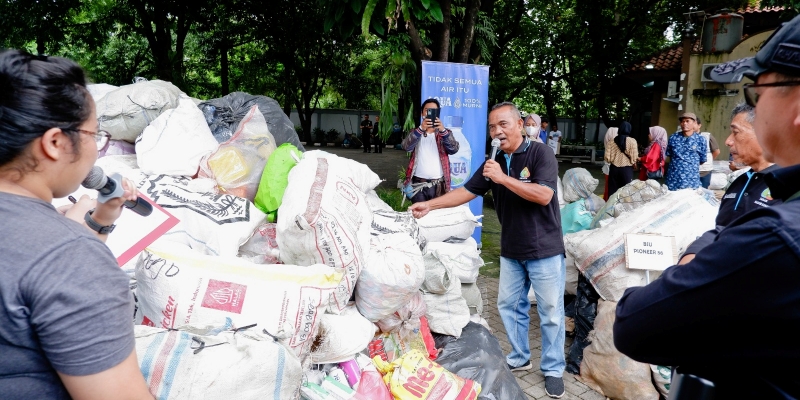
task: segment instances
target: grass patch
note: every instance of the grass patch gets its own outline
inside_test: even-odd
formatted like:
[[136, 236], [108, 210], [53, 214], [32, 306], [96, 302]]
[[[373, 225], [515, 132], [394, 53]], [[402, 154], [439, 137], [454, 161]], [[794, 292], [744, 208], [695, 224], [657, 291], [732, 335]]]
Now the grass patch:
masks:
[[483, 209], [482, 228], [481, 242], [482, 240], [481, 256], [485, 263], [480, 269], [479, 273], [484, 276], [498, 278], [500, 273], [500, 233], [501, 227], [495, 210], [493, 206], [493, 201], [490, 193], [484, 197]]
[[380, 187], [376, 189], [376, 193], [378, 194], [379, 198], [389, 205], [392, 209], [396, 211], [405, 212], [411, 204], [410, 200], [406, 199], [405, 203], [401, 206], [402, 201], [404, 196], [400, 190], [395, 188], [391, 189], [381, 188]]

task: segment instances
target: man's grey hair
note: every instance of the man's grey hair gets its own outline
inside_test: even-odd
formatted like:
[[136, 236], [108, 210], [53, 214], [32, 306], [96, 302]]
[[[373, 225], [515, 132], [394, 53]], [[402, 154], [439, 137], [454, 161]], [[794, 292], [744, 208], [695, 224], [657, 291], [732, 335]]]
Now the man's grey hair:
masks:
[[731, 113], [731, 121], [738, 115], [744, 113], [745, 115], [745, 119], [748, 123], [753, 124], [755, 117], [755, 108], [743, 102], [736, 105], [733, 109]]
[[512, 102], [505, 101], [505, 102], [498, 103], [493, 106], [491, 110], [492, 111], [494, 111], [502, 107], [510, 107], [517, 117], [517, 119], [522, 119], [521, 114], [519, 110], [516, 105]]

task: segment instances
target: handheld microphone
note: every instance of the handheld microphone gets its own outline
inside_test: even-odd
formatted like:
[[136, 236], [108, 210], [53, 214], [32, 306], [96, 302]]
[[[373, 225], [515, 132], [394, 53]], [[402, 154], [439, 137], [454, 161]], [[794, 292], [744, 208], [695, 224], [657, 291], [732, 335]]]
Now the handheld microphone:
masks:
[[[491, 142], [491, 144], [492, 150], [490, 159], [493, 160], [496, 156], [499, 147], [501, 143], [499, 139], [498, 138], [494, 138]], [[484, 178], [488, 181], [491, 180], [487, 177]]]
[[[122, 177], [118, 174], [114, 174], [110, 177], [106, 176], [102, 168], [95, 165], [82, 183], [85, 188], [98, 190], [98, 201], [104, 203], [113, 198], [121, 197], [125, 191], [122, 185]], [[151, 214], [153, 210], [152, 205], [148, 202], [140, 197], [135, 201], [125, 201], [124, 206], [130, 209], [140, 215], [147, 216]]]

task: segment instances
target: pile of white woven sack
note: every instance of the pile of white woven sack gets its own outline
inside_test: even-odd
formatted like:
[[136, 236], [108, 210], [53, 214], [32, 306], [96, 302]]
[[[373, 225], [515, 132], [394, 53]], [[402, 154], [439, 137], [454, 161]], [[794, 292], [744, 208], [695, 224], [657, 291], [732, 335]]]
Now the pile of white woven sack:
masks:
[[[189, 97], [166, 81], [142, 81], [128, 86], [89, 85], [95, 99], [101, 128], [112, 134], [112, 145], [97, 162], [107, 175], [117, 173], [133, 181], [142, 193], [180, 222], [122, 267], [129, 273], [136, 301], [135, 328], [138, 362], [151, 390], [159, 398], [182, 399], [207, 398], [356, 399], [381, 398], [378, 387], [400, 399], [394, 385], [375, 385], [375, 356], [390, 362], [422, 352], [431, 360], [437, 355], [430, 332], [458, 337], [470, 320], [487, 325], [481, 314], [484, 303], [476, 282], [483, 261], [472, 235], [480, 220], [466, 207], [437, 210], [416, 221], [408, 212], [393, 211], [374, 191], [380, 180], [366, 165], [322, 151], [302, 151], [290, 121], [271, 98], [246, 95], [205, 102]], [[477, 395], [481, 388], [448, 376], [448, 393]], [[377, 380], [396, 381], [401, 374], [390, 375], [384, 364]], [[219, 113], [237, 115], [235, 122], [223, 126]], [[358, 385], [363, 377], [372, 383]]]

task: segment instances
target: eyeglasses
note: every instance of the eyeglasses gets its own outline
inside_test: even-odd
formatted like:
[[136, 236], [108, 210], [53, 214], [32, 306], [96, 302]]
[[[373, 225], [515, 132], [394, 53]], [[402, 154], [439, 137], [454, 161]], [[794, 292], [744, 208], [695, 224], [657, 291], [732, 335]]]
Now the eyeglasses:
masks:
[[101, 130], [94, 132], [81, 129], [63, 129], [69, 131], [73, 131], [93, 136], [95, 140], [98, 151], [106, 150], [110, 142], [111, 135], [107, 131]]
[[748, 105], [752, 107], [755, 107], [760, 95], [756, 92], [755, 88], [762, 87], [779, 87], [800, 86], [800, 81], [783, 81], [779, 82], [775, 82], [762, 84], [744, 84], [743, 87], [745, 100]]

